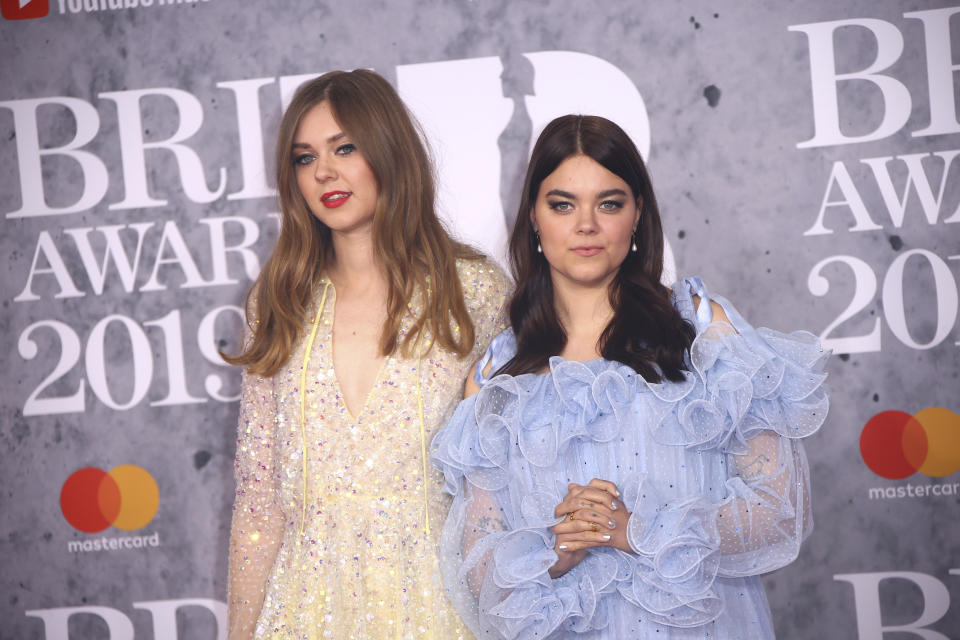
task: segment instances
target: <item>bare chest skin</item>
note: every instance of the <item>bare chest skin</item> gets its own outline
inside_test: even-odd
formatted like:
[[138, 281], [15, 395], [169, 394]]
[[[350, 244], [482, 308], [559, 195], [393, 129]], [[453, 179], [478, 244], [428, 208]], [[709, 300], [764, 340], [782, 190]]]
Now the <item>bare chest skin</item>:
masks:
[[346, 293], [342, 295], [338, 292], [335, 304], [332, 346], [334, 369], [346, 409], [354, 418], [363, 411], [367, 399], [378, 378], [385, 360], [378, 347], [385, 313], [385, 300], [383, 296], [352, 297]]
[[600, 335], [601, 331], [589, 331], [579, 335], [568, 335], [567, 343], [559, 355], [564, 359], [570, 361], [587, 361], [596, 359], [602, 357], [596, 345]]

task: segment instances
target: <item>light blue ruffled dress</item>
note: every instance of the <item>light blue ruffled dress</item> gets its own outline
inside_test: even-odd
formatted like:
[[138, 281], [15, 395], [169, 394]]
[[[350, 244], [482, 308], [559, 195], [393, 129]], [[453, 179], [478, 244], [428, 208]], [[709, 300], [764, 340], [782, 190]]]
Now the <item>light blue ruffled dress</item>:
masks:
[[[673, 305], [696, 329], [685, 381], [650, 384], [626, 365], [601, 359], [581, 363], [552, 356], [547, 373], [485, 378], [479, 373], [489, 361], [493, 372], [516, 354], [512, 331], [498, 335], [477, 369], [481, 392], [463, 401], [432, 444], [432, 461], [442, 471], [453, 502], [442, 536], [441, 561], [447, 594], [477, 638], [774, 638], [774, 631], [760, 575], [791, 563], [812, 527], [807, 463], [801, 440], [821, 426], [829, 409], [824, 367], [828, 356], [815, 336], [804, 331], [787, 334], [748, 325], [727, 301], [715, 296], [731, 322], [712, 322], [711, 299], [700, 279], [690, 278], [673, 287]], [[586, 484], [595, 477], [616, 483], [631, 514], [626, 535], [633, 552], [594, 547], [576, 567], [555, 580], [547, 572], [557, 559], [550, 527], [559, 522], [553, 511], [567, 493], [568, 483]]]

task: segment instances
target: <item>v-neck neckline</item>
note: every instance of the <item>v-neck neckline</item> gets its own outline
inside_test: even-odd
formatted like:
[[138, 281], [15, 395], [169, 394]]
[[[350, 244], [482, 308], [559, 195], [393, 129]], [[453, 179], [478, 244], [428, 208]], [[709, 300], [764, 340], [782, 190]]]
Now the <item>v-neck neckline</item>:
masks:
[[352, 411], [347, 402], [336, 367], [334, 354], [335, 348], [334, 339], [336, 320], [336, 307], [338, 299], [337, 288], [328, 280], [329, 286], [333, 293], [333, 303], [329, 308], [330, 318], [329, 328], [327, 332], [327, 337], [329, 345], [330, 368], [333, 374], [333, 382], [338, 404], [343, 409], [351, 424], [356, 424], [365, 413], [372, 397], [381, 383], [387, 363], [392, 357], [391, 355], [384, 356], [381, 360], [373, 383], [363, 396], [363, 400], [356, 414]]

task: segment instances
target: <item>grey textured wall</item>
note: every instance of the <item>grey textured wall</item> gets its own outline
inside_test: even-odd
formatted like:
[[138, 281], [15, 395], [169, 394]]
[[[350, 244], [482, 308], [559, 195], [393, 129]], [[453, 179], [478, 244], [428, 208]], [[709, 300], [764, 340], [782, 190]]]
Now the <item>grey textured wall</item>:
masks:
[[[48, 0], [4, 0], [0, 25], [0, 638], [216, 638], [224, 598], [238, 373], [217, 364], [213, 348], [237, 349], [240, 320], [226, 305], [240, 305], [260, 259], [266, 257], [277, 222], [266, 174], [283, 93], [296, 81], [284, 78], [348, 67], [373, 67], [396, 83], [433, 135], [451, 221], [467, 237], [494, 253], [512, 221], [529, 142], [548, 115], [578, 109], [615, 116], [645, 148], [679, 274], [699, 274], [756, 325], [824, 333], [838, 317], [844, 321], [824, 336], [840, 355], [831, 364], [832, 414], [810, 445], [816, 530], [795, 563], [765, 579], [780, 637], [890, 640], [892, 637], [960, 638], [959, 467], [957, 283], [960, 281], [960, 8], [947, 1], [607, 2], [425, 0], [400, 2], [49, 0], [48, 16], [17, 20]], [[129, 531], [113, 526], [92, 534], [71, 526], [60, 507], [60, 493], [74, 471], [134, 464], [147, 472], [159, 489], [159, 507], [151, 514], [127, 514], [132, 496], [150, 483], [120, 476], [121, 511], [138, 525]], [[930, 451], [913, 460], [920, 471], [902, 478], [881, 477], [882, 461], [868, 467], [859, 447], [862, 428], [876, 414], [897, 409], [911, 415], [932, 406], [950, 411], [920, 420]], [[97, 274], [110, 238], [136, 262], [127, 274], [111, 260], [101, 282]], [[109, 549], [147, 535], [157, 546]]]

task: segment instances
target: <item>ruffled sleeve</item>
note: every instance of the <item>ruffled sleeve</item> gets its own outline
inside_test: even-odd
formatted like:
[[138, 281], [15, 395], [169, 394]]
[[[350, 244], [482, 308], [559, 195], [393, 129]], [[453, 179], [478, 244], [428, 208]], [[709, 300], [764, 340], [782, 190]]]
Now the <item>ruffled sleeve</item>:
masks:
[[[488, 420], [478, 429], [476, 403], [482, 392], [463, 401], [447, 425], [433, 441], [433, 460], [444, 472], [447, 491], [453, 494], [454, 500], [441, 537], [441, 569], [448, 596], [466, 623], [478, 638], [545, 637], [570, 615], [568, 608], [578, 597], [572, 590], [558, 592], [546, 572], [558, 559], [553, 550], [553, 537], [548, 528], [557, 521], [552, 515], [556, 500], [549, 494], [526, 493], [519, 485], [511, 485], [509, 454], [498, 439], [496, 420]], [[565, 604], [560, 597], [567, 597], [572, 601]]]
[[[684, 382], [650, 384], [625, 365], [601, 360], [583, 363], [551, 358], [549, 375], [498, 376], [487, 380], [478, 394], [464, 401], [434, 441], [433, 457], [455, 499], [444, 530], [441, 562], [449, 597], [477, 637], [547, 638], [608, 629], [614, 619], [642, 619], [669, 626], [694, 627], [717, 619], [724, 607], [725, 591], [716, 580], [762, 574], [791, 562], [811, 527], [807, 465], [801, 440], [816, 431], [826, 418], [827, 398], [823, 369], [827, 357], [814, 336], [803, 332], [788, 334], [750, 327], [727, 301], [715, 298], [731, 322], [714, 322], [709, 297], [701, 281], [690, 279], [674, 288], [674, 306], [697, 329]], [[616, 483], [631, 514], [627, 534], [631, 552], [597, 547], [565, 575], [552, 580], [547, 571], [557, 560], [551, 528], [557, 521], [553, 514], [570, 481], [585, 485], [593, 476]], [[494, 365], [512, 357], [516, 347], [506, 338], [488, 353]]]
[[701, 492], [684, 495], [671, 489], [670, 478], [652, 472], [637, 476], [635, 486], [625, 488], [632, 515], [628, 528], [628, 541], [637, 554], [643, 580], [634, 580], [625, 594], [638, 602], [657, 600], [671, 605], [662, 611], [683, 625], [717, 616], [722, 605], [713, 584], [716, 577], [736, 578], [766, 573], [792, 562], [812, 528], [808, 466], [801, 440], [818, 430], [827, 416], [828, 398], [824, 369], [828, 356], [814, 336], [804, 331], [787, 334], [751, 327], [728, 301], [715, 296], [730, 322], [713, 322], [710, 297], [700, 279], [691, 278], [674, 288], [674, 304], [698, 331], [691, 349], [688, 397], [652, 429], [656, 441], [697, 451], [723, 473], [703, 475], [723, 479], [720, 487], [700, 487]]
[[[228, 593], [228, 638], [251, 638], [263, 603], [268, 575], [273, 566], [282, 536], [283, 518], [275, 486], [274, 459], [274, 427], [277, 414], [273, 380], [243, 371], [235, 466], [236, 492], [230, 538]], [[249, 327], [246, 332], [245, 347], [250, 344], [251, 334]], [[255, 326], [256, 318], [252, 316], [249, 323]], [[251, 298], [250, 309], [255, 306]]]

